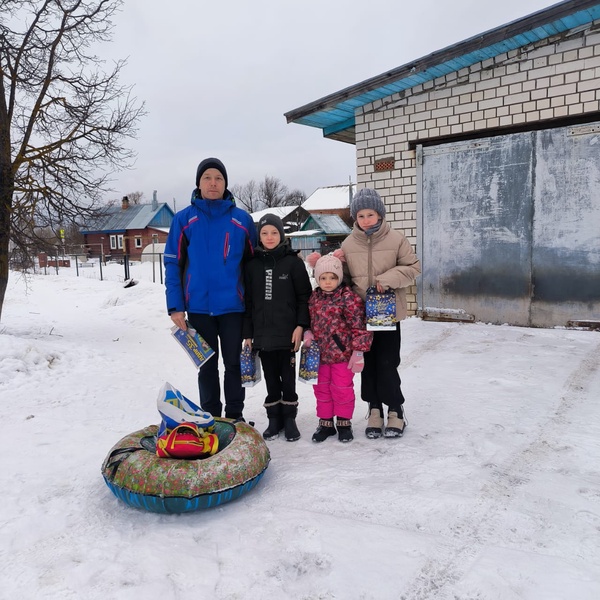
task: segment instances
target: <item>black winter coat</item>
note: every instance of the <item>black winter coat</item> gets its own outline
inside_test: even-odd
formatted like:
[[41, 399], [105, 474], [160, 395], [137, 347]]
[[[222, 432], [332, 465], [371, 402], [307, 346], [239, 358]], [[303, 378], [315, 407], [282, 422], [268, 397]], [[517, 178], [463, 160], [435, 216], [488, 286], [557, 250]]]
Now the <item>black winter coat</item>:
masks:
[[245, 265], [245, 304], [246, 308], [243, 329], [243, 339], [253, 338], [253, 348], [265, 350], [292, 349], [292, 333], [298, 325], [308, 330], [310, 324], [308, 302], [312, 288], [304, 262], [298, 255], [298, 251], [292, 250], [286, 241], [270, 251], [258, 246], [255, 250], [254, 258]]

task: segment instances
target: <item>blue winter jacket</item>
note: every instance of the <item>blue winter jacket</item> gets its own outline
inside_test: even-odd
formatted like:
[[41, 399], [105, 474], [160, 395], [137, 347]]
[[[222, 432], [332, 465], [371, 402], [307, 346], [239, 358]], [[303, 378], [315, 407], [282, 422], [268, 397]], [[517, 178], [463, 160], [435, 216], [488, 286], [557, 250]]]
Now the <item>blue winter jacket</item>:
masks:
[[237, 207], [231, 193], [227, 191], [223, 200], [208, 200], [201, 198], [199, 190], [194, 190], [190, 205], [176, 214], [171, 225], [164, 254], [167, 313], [186, 311], [190, 313], [201, 313], [215, 316], [235, 312], [244, 312], [244, 292], [243, 263], [252, 256], [257, 240], [256, 229], [252, 219], [247, 212]]

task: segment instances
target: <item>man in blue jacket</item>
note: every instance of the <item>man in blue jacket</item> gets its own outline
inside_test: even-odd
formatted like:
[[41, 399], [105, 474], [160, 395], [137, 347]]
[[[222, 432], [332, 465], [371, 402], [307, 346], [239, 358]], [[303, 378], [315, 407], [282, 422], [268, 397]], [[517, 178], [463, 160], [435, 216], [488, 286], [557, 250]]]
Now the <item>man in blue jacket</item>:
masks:
[[171, 225], [164, 254], [167, 309], [173, 323], [182, 329], [186, 329], [186, 312], [189, 324], [202, 336], [215, 352], [215, 356], [200, 368], [198, 378], [201, 408], [219, 418], [222, 413], [218, 359], [221, 352], [225, 369], [224, 380], [225, 414], [226, 418], [243, 419], [245, 391], [241, 384], [240, 357], [244, 311], [244, 287], [243, 264], [252, 256], [257, 240], [255, 225], [247, 212], [237, 207], [231, 192], [227, 189], [228, 179], [224, 164], [218, 158], [207, 158], [199, 164], [196, 176], [196, 187], [192, 193], [191, 204], [176, 214]]

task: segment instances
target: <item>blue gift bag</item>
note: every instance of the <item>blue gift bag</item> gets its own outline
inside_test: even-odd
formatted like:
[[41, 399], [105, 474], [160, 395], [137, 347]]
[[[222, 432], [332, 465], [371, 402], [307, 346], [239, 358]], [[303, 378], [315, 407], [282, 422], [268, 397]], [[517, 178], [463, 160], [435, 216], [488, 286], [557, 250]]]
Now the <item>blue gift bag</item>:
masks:
[[395, 330], [397, 321], [396, 314], [396, 299], [394, 290], [390, 289], [382, 293], [378, 292], [375, 286], [367, 288], [366, 299], [366, 320], [367, 324], [366, 329], [370, 331], [387, 330]]
[[299, 381], [310, 384], [316, 384], [318, 380], [318, 372], [320, 360], [320, 351], [317, 343], [313, 340], [310, 346], [303, 345], [301, 348], [298, 378]]

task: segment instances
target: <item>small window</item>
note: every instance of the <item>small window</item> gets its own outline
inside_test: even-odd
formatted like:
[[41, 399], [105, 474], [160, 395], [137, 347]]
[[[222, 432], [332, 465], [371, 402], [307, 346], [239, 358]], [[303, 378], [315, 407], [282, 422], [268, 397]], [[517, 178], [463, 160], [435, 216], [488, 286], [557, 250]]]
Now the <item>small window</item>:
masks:
[[117, 240], [115, 235], [111, 235], [110, 238], [110, 246], [111, 250], [115, 250], [117, 247]]
[[377, 172], [389, 171], [394, 170], [395, 166], [395, 162], [394, 157], [386, 157], [388, 158], [383, 158], [375, 161], [374, 167], [374, 171]]
[[159, 238], [158, 234], [154, 234], [153, 233], [152, 238], [153, 243], [157, 243], [159, 242]]
[[117, 245], [118, 249], [123, 249], [123, 235], [118, 235], [117, 238]]
[[140, 236], [136, 236], [135, 239], [135, 248], [141, 248], [142, 246], [142, 239]]

